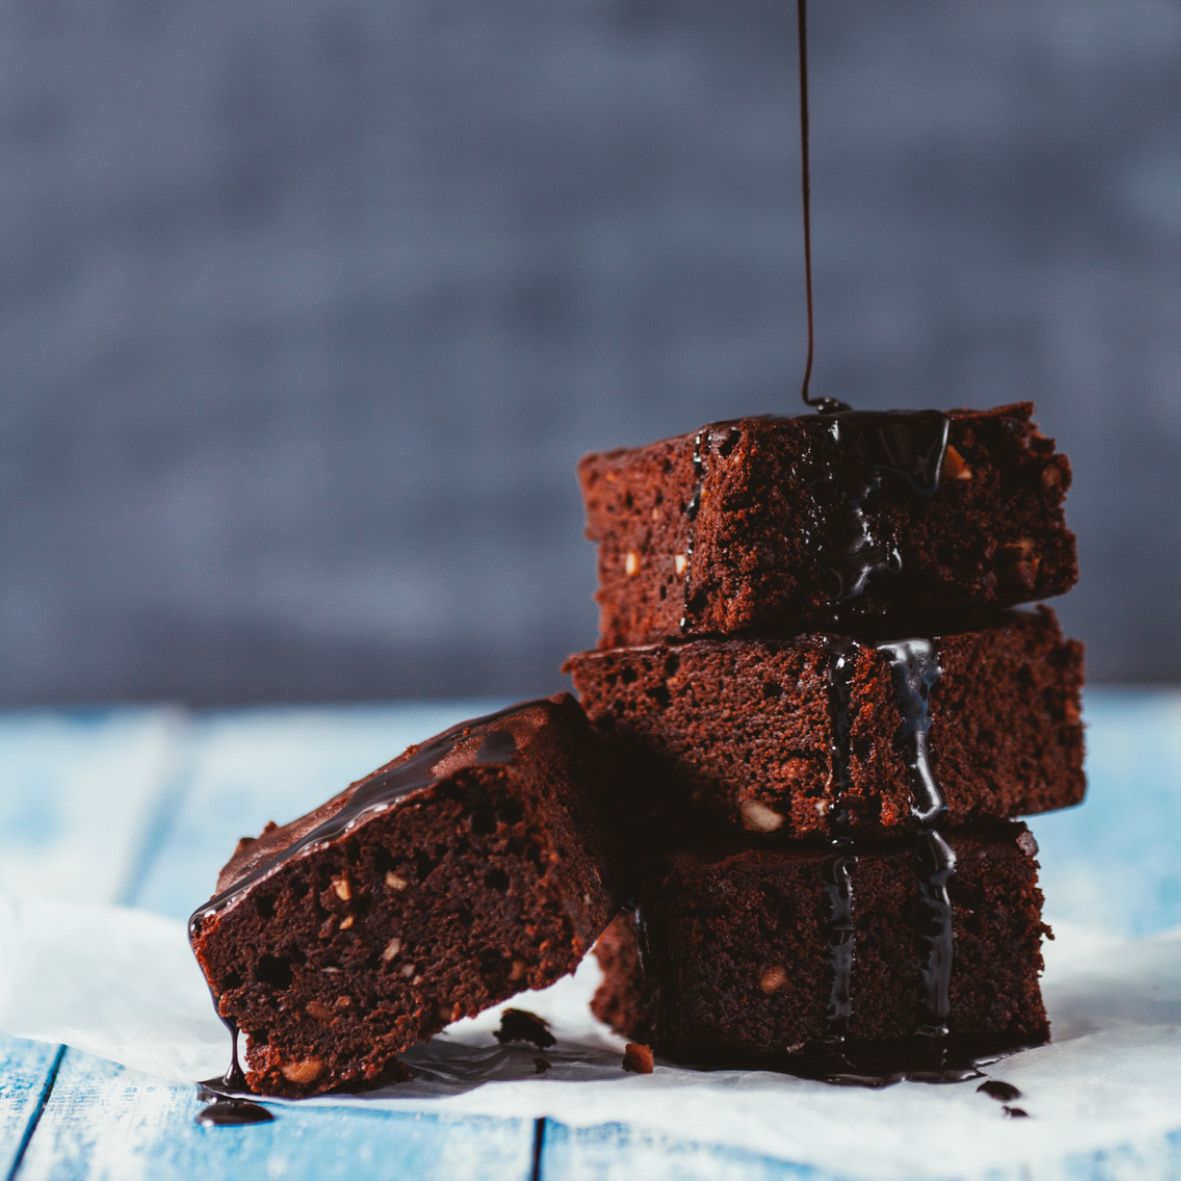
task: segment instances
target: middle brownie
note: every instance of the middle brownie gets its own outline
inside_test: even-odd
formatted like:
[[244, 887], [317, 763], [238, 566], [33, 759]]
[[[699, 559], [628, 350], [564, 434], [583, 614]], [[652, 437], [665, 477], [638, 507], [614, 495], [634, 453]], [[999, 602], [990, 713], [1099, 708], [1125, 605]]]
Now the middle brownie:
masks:
[[566, 663], [586, 712], [612, 751], [620, 797], [671, 824], [695, 814], [747, 832], [832, 836], [838, 809], [842, 834], [917, 827], [915, 792], [915, 732], [922, 731], [930, 770], [938, 783], [951, 825], [976, 817], [1011, 818], [1077, 804], [1085, 792], [1081, 714], [1082, 646], [1063, 637], [1053, 612], [1043, 606], [1031, 612], [1007, 612], [991, 627], [944, 633], [928, 641], [872, 642], [819, 633], [778, 640], [753, 638], [706, 639], [584, 652]]

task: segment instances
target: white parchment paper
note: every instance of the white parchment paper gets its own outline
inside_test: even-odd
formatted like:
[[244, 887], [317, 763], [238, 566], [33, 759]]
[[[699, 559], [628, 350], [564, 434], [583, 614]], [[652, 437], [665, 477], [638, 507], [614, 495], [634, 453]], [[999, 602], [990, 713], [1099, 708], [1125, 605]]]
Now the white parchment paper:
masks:
[[[1057, 941], [1048, 945], [1045, 991], [1053, 1025], [1054, 1043], [1001, 1061], [988, 1072], [1020, 1088], [1029, 1120], [1005, 1120], [1001, 1105], [976, 1091], [974, 1083], [940, 1087], [905, 1083], [880, 1091], [833, 1087], [759, 1071], [699, 1072], [659, 1063], [651, 1076], [628, 1075], [621, 1068], [622, 1042], [592, 1019], [586, 1006], [598, 973], [591, 960], [575, 976], [515, 1002], [549, 1019], [559, 1044], [543, 1053], [530, 1046], [500, 1046], [492, 1037], [501, 1008], [454, 1026], [407, 1057], [419, 1074], [413, 1081], [363, 1096], [324, 1098], [304, 1104], [533, 1118], [547, 1115], [574, 1127], [621, 1121], [690, 1141], [726, 1144], [855, 1176], [896, 1177], [966, 1175], [1016, 1163], [1065, 1165], [1068, 1156], [1129, 1144], [1151, 1154], [1167, 1132], [1181, 1127], [1181, 931], [1140, 941], [1103, 937], [1059, 926]], [[80, 905], [0, 895], [0, 1029], [12, 1035], [73, 1046], [170, 1081], [186, 1082], [222, 1073], [228, 1056], [227, 1035], [215, 1017], [181, 923], [127, 908]], [[535, 1072], [539, 1056], [553, 1063], [545, 1074]]]

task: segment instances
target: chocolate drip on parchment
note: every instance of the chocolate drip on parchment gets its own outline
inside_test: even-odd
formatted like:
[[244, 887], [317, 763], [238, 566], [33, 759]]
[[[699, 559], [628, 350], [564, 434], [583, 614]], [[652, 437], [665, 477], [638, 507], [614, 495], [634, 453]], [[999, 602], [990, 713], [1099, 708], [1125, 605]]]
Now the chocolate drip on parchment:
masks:
[[197, 1123], [206, 1126], [237, 1126], [273, 1121], [274, 1115], [259, 1104], [235, 1094], [246, 1090], [247, 1085], [238, 1054], [238, 1026], [232, 1018], [221, 1017], [230, 1036], [231, 1044], [231, 1063], [222, 1077], [198, 1083], [198, 1096], [203, 1100], [212, 1100], [194, 1117]]

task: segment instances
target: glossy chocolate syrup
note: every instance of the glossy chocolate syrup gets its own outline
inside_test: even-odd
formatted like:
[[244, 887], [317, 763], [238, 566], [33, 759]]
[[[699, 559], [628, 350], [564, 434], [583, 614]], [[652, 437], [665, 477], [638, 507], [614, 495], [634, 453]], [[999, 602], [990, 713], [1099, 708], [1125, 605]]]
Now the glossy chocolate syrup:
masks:
[[832, 578], [831, 596], [838, 604], [861, 598], [874, 576], [900, 573], [903, 559], [887, 524], [867, 511], [867, 504], [887, 479], [903, 481], [916, 495], [929, 496], [937, 492], [949, 428], [948, 416], [938, 411], [847, 411], [822, 416], [810, 428], [820, 435], [812, 452], [817, 471], [812, 486], [819, 502], [827, 507], [815, 545]]
[[464, 744], [480, 740], [479, 748], [469, 758], [469, 765], [495, 765], [510, 762], [516, 752], [515, 740], [510, 730], [496, 728], [495, 723], [508, 714], [528, 707], [514, 706], [504, 710], [460, 724], [413, 748], [412, 752], [362, 780], [346, 794], [341, 805], [308, 831], [260, 862], [194, 912], [189, 923], [190, 935], [196, 934], [201, 922], [227, 906], [282, 865], [304, 853], [324, 846], [348, 831], [364, 818], [389, 809], [407, 797], [434, 784], [440, 778], [435, 769]]
[[801, 396], [805, 404], [826, 414], [849, 409], [845, 404], [831, 398], [813, 398], [810, 394], [810, 383], [814, 358], [814, 310], [810, 197], [810, 125], [807, 56], [807, 0], [797, 0], [797, 30], [801, 151], [801, 186], [807, 327], [806, 362], [801, 388]]
[[[932, 641], [916, 639], [870, 645], [835, 635], [827, 640], [832, 780], [831, 826], [834, 834], [825, 872], [830, 908], [828, 953], [832, 978], [824, 1044], [791, 1059], [788, 1070], [838, 1084], [884, 1086], [904, 1078], [929, 1082], [955, 1082], [980, 1077], [979, 1058], [960, 1041], [953, 1047], [948, 1038], [949, 988], [954, 949], [953, 911], [947, 888], [955, 870], [955, 854], [936, 828], [947, 810], [929, 759], [930, 693], [941, 673]], [[851, 690], [857, 652], [864, 646], [880, 651], [891, 663], [897, 707], [903, 721], [897, 738], [906, 753], [914, 797], [913, 814], [921, 828], [915, 837], [915, 857], [919, 865], [922, 912], [918, 934], [923, 1014], [911, 1038], [901, 1044], [849, 1050], [845, 1043], [852, 1011], [851, 981], [855, 955], [855, 869], [857, 853], [844, 796], [850, 786]]]
[[813, 397], [809, 391], [814, 359], [814, 305], [810, 195], [810, 128], [807, 57], [807, 0], [797, 0], [801, 173], [807, 345], [801, 392], [802, 401], [825, 416], [824, 427], [844, 460], [852, 454], [858, 464], [821, 462], [825, 480], [834, 485], [839, 509], [825, 531], [825, 559], [836, 580], [835, 597], [840, 602], [861, 596], [872, 574], [899, 571], [902, 560], [891, 537], [877, 535], [865, 511], [865, 503], [879, 488], [886, 474], [902, 477], [918, 494], [931, 495], [937, 490], [950, 421], [940, 412], [855, 412], [845, 403], [829, 397]]
[[[480, 743], [474, 753], [464, 751], [468, 764], [497, 765], [509, 762], [517, 752], [513, 733], [496, 725], [506, 715], [529, 707], [516, 706], [457, 725], [417, 746], [406, 755], [364, 779], [346, 793], [340, 806], [304, 833], [254, 865], [228, 887], [192, 913], [189, 923], [190, 937], [196, 935], [202, 922], [237, 900], [254, 885], [300, 854], [325, 846], [365, 818], [391, 808], [405, 798], [434, 784], [440, 776], [439, 766], [467, 744]], [[199, 1083], [202, 1096], [214, 1095], [218, 1098], [196, 1116], [199, 1124], [218, 1125], [257, 1123], [274, 1118], [260, 1105], [233, 1096], [232, 1092], [246, 1090], [246, 1080], [238, 1058], [238, 1029], [234, 1020], [220, 1015], [231, 1036], [231, 1062], [223, 1078]]]
[[955, 870], [955, 854], [936, 828], [946, 815], [946, 805], [930, 764], [928, 737], [930, 723], [929, 694], [942, 673], [931, 641], [924, 638], [876, 645], [890, 661], [894, 675], [896, 700], [903, 720], [900, 736], [906, 750], [914, 799], [911, 812], [922, 827], [917, 839], [923, 913], [920, 922], [921, 976], [923, 987], [924, 1020], [917, 1031], [918, 1036], [934, 1039], [946, 1038], [949, 1007], [949, 987], [954, 948], [953, 912], [948, 887]]
[[1004, 1081], [990, 1079], [977, 1086], [977, 1092], [982, 1093], [993, 1099], [1003, 1103], [1008, 1103], [1022, 1097], [1022, 1092], [1016, 1087]]
[[683, 633], [691, 627], [696, 610], [696, 596], [693, 584], [693, 562], [696, 545], [696, 522], [700, 509], [708, 467], [708, 460], [714, 453], [724, 458], [732, 452], [740, 437], [740, 429], [737, 420], [709, 423], [695, 434], [692, 458], [694, 481], [694, 491], [684, 511], [689, 523], [686, 545], [685, 560], [686, 564], [683, 579], [683, 611], [679, 627]]
[[237, 1126], [273, 1121], [273, 1114], [257, 1103], [237, 1096], [235, 1092], [245, 1091], [247, 1086], [238, 1055], [238, 1031], [236, 1023], [232, 1019], [222, 1018], [231, 1039], [231, 1062], [222, 1078], [207, 1080], [198, 1084], [199, 1099], [212, 1101], [196, 1115], [195, 1121], [204, 1126]]
[[[932, 496], [938, 489], [951, 421], [939, 411], [845, 411], [799, 420], [811, 435], [801, 469], [815, 499], [817, 517], [812, 545], [832, 579], [828, 594], [837, 608], [861, 598], [874, 576], [901, 572], [903, 558], [886, 524], [865, 508], [886, 480], [901, 481], [917, 496]], [[682, 591], [683, 603], [680, 630], [687, 633], [697, 621], [702, 590], [695, 581], [696, 526], [712, 461], [729, 457], [742, 437], [742, 419], [709, 423], [695, 433], [692, 453], [693, 491], [684, 511], [688, 523]], [[772, 424], [791, 421], [766, 415], [758, 421]]]

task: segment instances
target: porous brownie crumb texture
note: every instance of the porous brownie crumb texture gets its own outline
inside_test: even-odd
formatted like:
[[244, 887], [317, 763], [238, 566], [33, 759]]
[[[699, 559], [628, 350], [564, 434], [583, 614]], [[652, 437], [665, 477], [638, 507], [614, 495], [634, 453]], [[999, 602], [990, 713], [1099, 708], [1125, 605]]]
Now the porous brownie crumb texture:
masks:
[[605, 647], [641, 644], [682, 633], [793, 632], [830, 618], [839, 608], [873, 618], [902, 607], [911, 613], [947, 607], [1012, 605], [1058, 595], [1078, 578], [1074, 537], [1065, 527], [1061, 505], [1070, 481], [1070, 465], [1031, 421], [1032, 405], [1022, 403], [987, 411], [953, 411], [939, 490], [926, 498], [888, 474], [862, 506], [871, 532], [895, 545], [901, 560], [898, 572], [875, 574], [863, 596], [845, 604], [826, 553], [847, 505], [825, 474], [857, 462], [832, 442], [821, 416], [743, 419], [710, 432], [702, 456], [705, 473], [695, 517], [687, 511], [697, 492], [693, 434], [640, 447], [587, 455], [579, 466], [589, 537], [599, 544], [600, 643]]
[[[832, 714], [827, 680], [833, 656], [829, 636], [805, 635], [790, 640], [708, 639], [587, 652], [572, 657], [567, 664], [584, 707], [608, 746], [623, 805], [635, 819], [640, 800], [666, 833], [700, 814], [750, 834], [831, 835], [834, 798]], [[1063, 638], [1052, 611], [1042, 607], [1034, 612], [1007, 612], [989, 629], [947, 634], [934, 640], [942, 675], [931, 692], [930, 758], [954, 824], [978, 817], [1002, 819], [1073, 805], [1083, 797], [1082, 649]], [[852, 831], [913, 827], [913, 779], [907, 760], [893, 671], [886, 654], [864, 643], [855, 655], [850, 698], [849, 782], [843, 798]]]
[[[342, 837], [302, 852], [195, 925], [194, 947], [222, 1015], [236, 1021], [248, 1039], [247, 1082], [257, 1092], [290, 1095], [373, 1086], [404, 1075], [397, 1055], [460, 1017], [471, 1016], [526, 989], [543, 987], [573, 970], [610, 918], [618, 901], [594, 797], [599, 791], [598, 756], [582, 714], [571, 698], [523, 706], [528, 717], [511, 719], [518, 752], [507, 764], [460, 767], [386, 811], [364, 818]], [[222, 889], [243, 875], [253, 842], [247, 841], [223, 876]], [[282, 843], [284, 830], [269, 829], [263, 840]]]
[[[796, 845], [775, 849], [675, 853], [641, 891], [644, 949], [639, 950], [636, 923], [629, 913], [616, 918], [595, 949], [605, 976], [592, 1005], [596, 1014], [624, 1036], [650, 1043], [659, 1054], [680, 1060], [715, 1065], [752, 1063], [819, 1042], [826, 1034], [825, 1013], [831, 983], [824, 853]], [[1039, 989], [1043, 927], [1033, 841], [1022, 825], [995, 834], [950, 834], [960, 865], [951, 886], [957, 947], [950, 982], [950, 1027], [952, 1035], [996, 1036], [1032, 1044], [1048, 1038], [1048, 1023]], [[892, 847], [859, 855], [854, 871], [856, 936], [849, 1035], [852, 1043], [910, 1037], [922, 1020], [917, 933], [920, 924], [919, 873], [910, 842], [895, 842]]]

